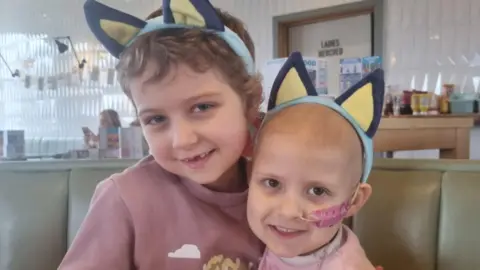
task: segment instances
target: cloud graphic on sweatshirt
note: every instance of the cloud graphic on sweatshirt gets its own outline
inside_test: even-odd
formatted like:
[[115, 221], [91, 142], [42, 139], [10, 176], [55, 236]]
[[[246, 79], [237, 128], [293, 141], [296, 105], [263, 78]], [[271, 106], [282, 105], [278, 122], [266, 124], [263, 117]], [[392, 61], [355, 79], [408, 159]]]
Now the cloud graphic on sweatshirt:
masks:
[[177, 250], [173, 252], [168, 253], [168, 257], [172, 258], [176, 258], [195, 259], [200, 259], [201, 256], [200, 251], [196, 245], [186, 244], [185, 243], [182, 247]]

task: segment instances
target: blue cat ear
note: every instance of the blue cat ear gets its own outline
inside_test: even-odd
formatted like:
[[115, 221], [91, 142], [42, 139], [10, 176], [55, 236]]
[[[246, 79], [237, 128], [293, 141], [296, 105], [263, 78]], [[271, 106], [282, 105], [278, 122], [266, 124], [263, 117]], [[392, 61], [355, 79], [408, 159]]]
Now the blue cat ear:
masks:
[[364, 131], [368, 137], [372, 138], [378, 129], [382, 115], [385, 86], [383, 70], [377, 69], [365, 77], [336, 99], [335, 102], [350, 114]]
[[289, 57], [278, 73], [271, 89], [268, 105], [268, 110], [270, 110], [281, 104], [306, 96], [319, 96], [311, 80], [307, 70], [302, 56], [300, 52], [293, 52]]
[[87, 0], [84, 6], [84, 12], [89, 27], [99, 41], [114, 57], [118, 58], [121, 53], [129, 42], [144, 28], [147, 22], [138, 18], [120, 11], [112, 8], [100, 3], [95, 0]]
[[163, 10], [164, 22], [168, 24], [181, 24], [191, 26], [195, 26], [218, 31], [222, 32], [225, 31], [225, 27], [220, 18], [219, 18], [215, 9], [209, 1], [205, 0], [163, 0]]

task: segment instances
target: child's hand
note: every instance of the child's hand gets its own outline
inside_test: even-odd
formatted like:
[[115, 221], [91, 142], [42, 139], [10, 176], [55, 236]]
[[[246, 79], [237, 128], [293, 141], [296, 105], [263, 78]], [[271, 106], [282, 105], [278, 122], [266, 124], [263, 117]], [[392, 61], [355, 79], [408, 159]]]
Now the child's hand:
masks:
[[384, 268], [382, 266], [378, 266], [374, 269], [379, 270], [384, 270]]

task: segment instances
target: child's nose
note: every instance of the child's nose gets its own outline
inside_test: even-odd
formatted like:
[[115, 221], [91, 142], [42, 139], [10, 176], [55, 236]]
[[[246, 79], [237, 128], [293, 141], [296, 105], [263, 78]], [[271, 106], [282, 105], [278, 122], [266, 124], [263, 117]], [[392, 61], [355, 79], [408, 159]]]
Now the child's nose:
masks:
[[188, 148], [194, 145], [198, 142], [198, 137], [193, 127], [187, 123], [183, 122], [179, 122], [174, 125], [172, 125], [172, 147], [175, 149], [183, 149]]
[[293, 198], [289, 198], [287, 197], [280, 200], [279, 205], [280, 214], [284, 217], [287, 218], [300, 218], [302, 215], [302, 208], [299, 204], [297, 199]]

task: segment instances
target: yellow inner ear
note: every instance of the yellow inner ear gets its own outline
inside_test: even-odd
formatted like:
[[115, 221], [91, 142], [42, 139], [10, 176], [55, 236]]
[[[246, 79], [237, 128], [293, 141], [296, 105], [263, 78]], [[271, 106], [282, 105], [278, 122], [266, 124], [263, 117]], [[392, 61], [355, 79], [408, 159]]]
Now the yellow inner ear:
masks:
[[102, 19], [101, 21], [100, 19], [100, 26], [105, 32], [108, 36], [118, 42], [119, 44], [124, 45], [128, 44], [128, 43], [140, 30], [139, 28], [120, 22]]
[[358, 90], [344, 102], [341, 106], [343, 108], [354, 118], [364, 131], [367, 131], [370, 125], [373, 120], [374, 115], [373, 92], [373, 88], [372, 83], [368, 83]]
[[277, 105], [308, 95], [305, 87], [296, 69], [292, 68], [287, 74], [284, 79], [278, 91], [276, 100], [275, 105]]
[[205, 20], [201, 14], [200, 14], [189, 0], [173, 0], [169, 3], [176, 23], [187, 25], [203, 27], [206, 25]]

